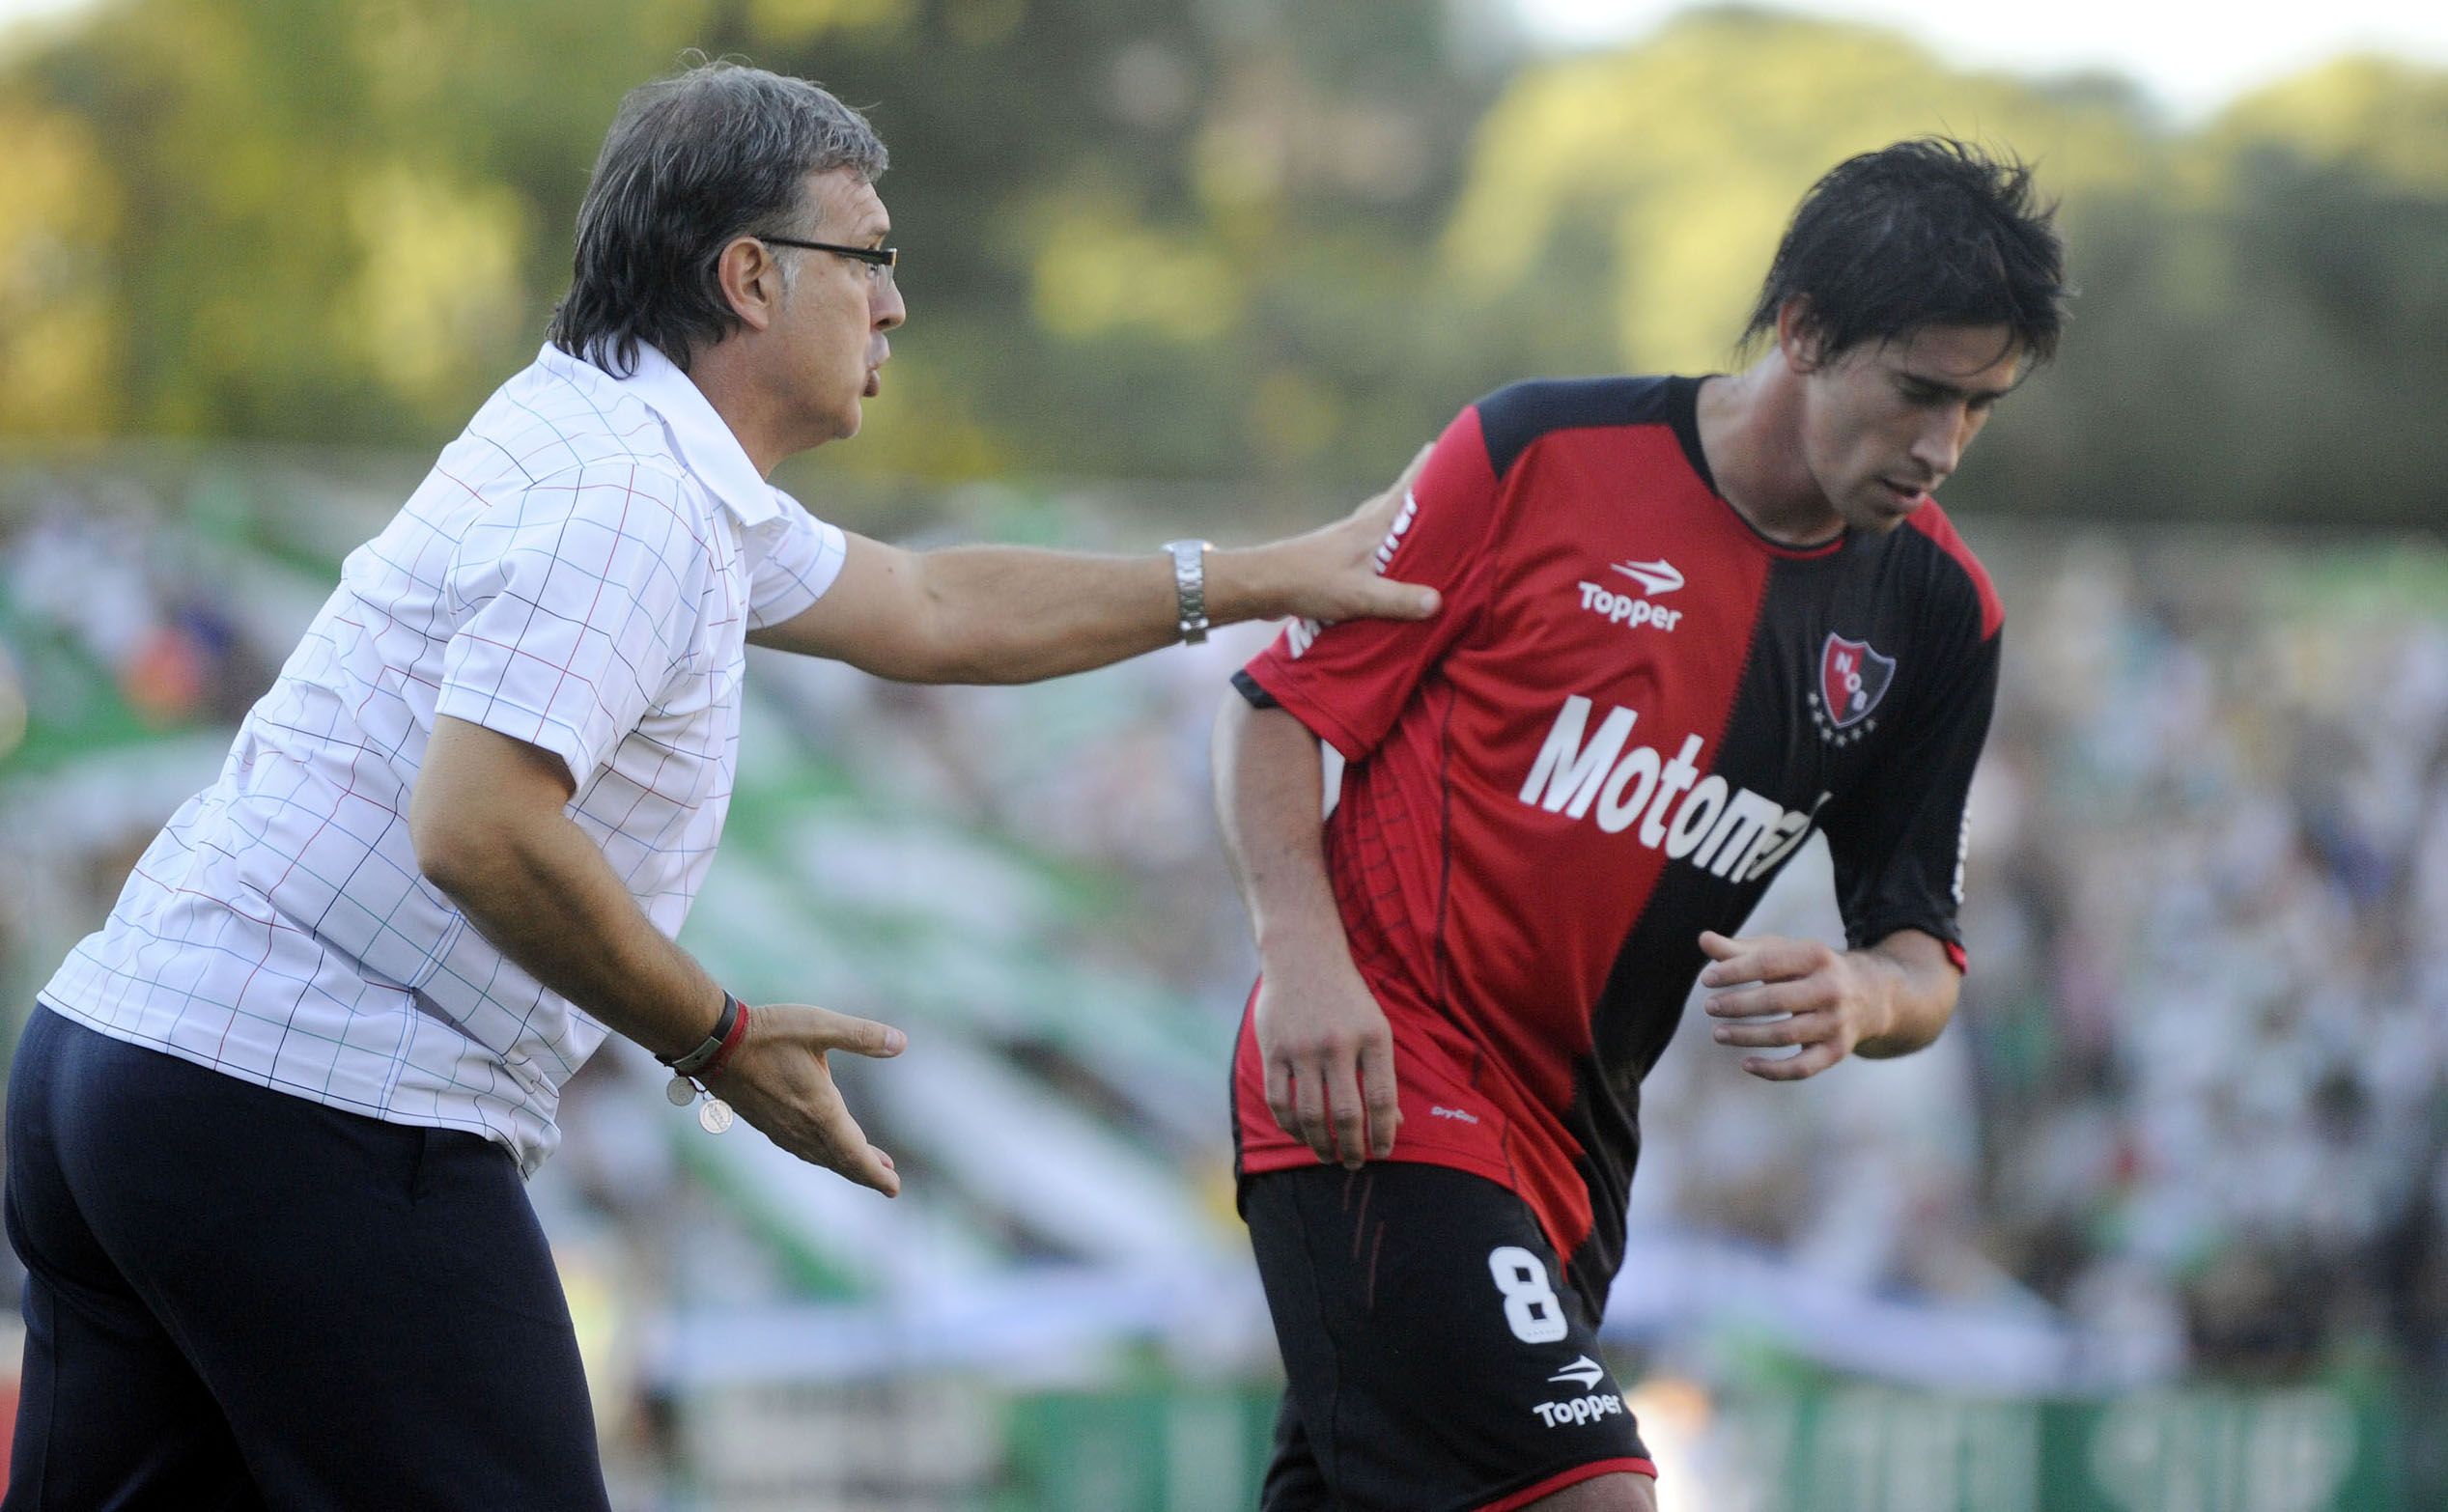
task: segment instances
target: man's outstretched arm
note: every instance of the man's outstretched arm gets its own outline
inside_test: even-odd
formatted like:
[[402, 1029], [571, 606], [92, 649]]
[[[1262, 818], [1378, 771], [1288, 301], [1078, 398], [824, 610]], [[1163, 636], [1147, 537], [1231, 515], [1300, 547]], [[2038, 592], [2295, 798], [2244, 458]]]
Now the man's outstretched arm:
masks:
[[[441, 715], [429, 741], [410, 802], [409, 829], [420, 869], [507, 958], [605, 1024], [667, 1059], [697, 1049], [723, 1013], [723, 992], [697, 963], [647, 918], [597, 846], [564, 812], [575, 787], [559, 756], [474, 723]], [[751, 1124], [791, 1153], [891, 1196], [900, 1186], [889, 1156], [869, 1144], [833, 1086], [825, 1056], [832, 1049], [880, 1057], [898, 1053], [906, 1041], [897, 1029], [804, 1004], [757, 1005], [745, 1041], [711, 1085]]]
[[1391, 1027], [1354, 964], [1327, 870], [1322, 838], [1322, 759], [1317, 737], [1281, 709], [1256, 709], [1236, 692], [1227, 694], [1216, 724], [1213, 756], [1218, 814], [1226, 854], [1251, 917], [1260, 953], [1262, 978], [1254, 1009], [1256, 1038], [1264, 1068], [1266, 1100], [1278, 1124], [1325, 1161], [1356, 1167], [1365, 1159], [1390, 1156], [1400, 1122]]
[[[1091, 669], [1170, 644], [1179, 636], [1172, 561], [1159, 552], [1115, 556], [989, 546], [912, 551], [851, 535], [840, 574], [818, 602], [797, 615], [749, 634], [757, 645], [837, 659], [892, 680], [927, 683], [1021, 683]], [[1207, 616], [1213, 625], [1293, 615], [1330, 621], [1365, 618], [1421, 619], [1436, 611], [1435, 591], [1380, 577], [1375, 557], [1427, 452], [1423, 451], [1394, 484], [1341, 520], [1304, 535], [1251, 547], [1205, 552]]]

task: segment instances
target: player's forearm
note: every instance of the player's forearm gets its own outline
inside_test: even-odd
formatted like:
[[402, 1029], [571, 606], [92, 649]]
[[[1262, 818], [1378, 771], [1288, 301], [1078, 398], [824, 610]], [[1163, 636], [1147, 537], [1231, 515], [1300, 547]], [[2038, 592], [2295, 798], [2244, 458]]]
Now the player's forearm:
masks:
[[721, 1014], [722, 991], [693, 959], [651, 923], [585, 832], [562, 814], [520, 812], [470, 817], [472, 834], [420, 854], [420, 865], [492, 944], [536, 979], [615, 1031], [664, 1056], [678, 1056], [698, 1046]]
[[[1162, 553], [1111, 556], [991, 546], [937, 549], [919, 556], [933, 654], [921, 681], [967, 683], [1028, 683], [1099, 667], [1173, 643], [1180, 635], [1179, 603], [1171, 559]], [[1273, 547], [1261, 546], [1205, 552], [1205, 607], [1211, 626], [1286, 613], [1287, 580]]]
[[1323, 762], [1317, 738], [1283, 710], [1253, 708], [1236, 692], [1227, 694], [1216, 725], [1213, 758], [1218, 817], [1226, 857], [1251, 919], [1262, 960], [1291, 962], [1321, 955], [1348, 960], [1348, 945], [1326, 865], [1322, 833]]
[[1937, 940], [1919, 931], [1901, 931], [1869, 948], [1851, 953], [1883, 981], [1886, 996], [1885, 1025], [1880, 1032], [1857, 1042], [1853, 1053], [1868, 1058], [1892, 1058], [1913, 1052], [1933, 1042], [1949, 1022], [1958, 995], [1961, 978]]

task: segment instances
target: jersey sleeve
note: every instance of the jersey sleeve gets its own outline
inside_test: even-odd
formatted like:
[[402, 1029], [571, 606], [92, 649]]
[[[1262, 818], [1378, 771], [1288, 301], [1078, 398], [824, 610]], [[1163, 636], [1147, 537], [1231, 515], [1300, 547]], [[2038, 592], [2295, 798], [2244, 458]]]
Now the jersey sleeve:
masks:
[[1489, 560], [1501, 492], [1481, 426], [1478, 406], [1465, 409], [1444, 432], [1377, 554], [1381, 574], [1436, 588], [1443, 598], [1439, 612], [1425, 621], [1365, 620], [1324, 625], [1295, 620], [1234, 679], [1246, 697], [1281, 707], [1348, 760], [1362, 760], [1382, 742], [1421, 678], [1466, 632], [1484, 605], [1492, 566]]
[[1941, 940], [1959, 970], [1966, 965], [1956, 915], [1961, 904], [1966, 805], [1971, 780], [1988, 730], [1998, 685], [2002, 632], [1993, 630], [1969, 647], [1921, 699], [1914, 732], [1901, 750], [1836, 806], [1824, 822], [1833, 858], [1838, 900], [1851, 947], [1866, 948], [1900, 929], [1918, 929]]
[[591, 464], [541, 482], [472, 523], [449, 564], [446, 594], [458, 625], [445, 649], [436, 714], [471, 722], [554, 753], [580, 787], [651, 709], [692, 642], [709, 567], [685, 484], [676, 476], [623, 464]]
[[788, 494], [776, 489], [774, 493], [781, 511], [780, 517], [758, 527], [762, 549], [752, 566], [747, 622], [749, 630], [759, 630], [790, 619], [814, 603], [836, 580], [846, 557], [846, 536], [838, 526], [817, 518]]

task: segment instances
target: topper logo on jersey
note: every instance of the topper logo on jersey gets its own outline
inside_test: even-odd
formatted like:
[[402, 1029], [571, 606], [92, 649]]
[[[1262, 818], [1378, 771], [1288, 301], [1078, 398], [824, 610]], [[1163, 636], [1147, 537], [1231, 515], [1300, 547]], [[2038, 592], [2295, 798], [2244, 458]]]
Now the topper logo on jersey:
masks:
[[1877, 727], [1869, 716], [1892, 683], [1897, 666], [1896, 658], [1880, 655], [1865, 641], [1849, 640], [1831, 631], [1824, 642], [1819, 664], [1818, 688], [1808, 696], [1814, 722], [1821, 737], [1840, 746], [1859, 740]]
[[1632, 578], [1641, 583], [1646, 594], [1652, 597], [1679, 589], [1685, 585], [1685, 579], [1676, 568], [1662, 558], [1652, 562], [1629, 562], [1610, 564], [1613, 571]]
[[1581, 607], [1628, 627], [1653, 626], [1662, 630], [1673, 631], [1684, 611], [1663, 608], [1651, 602], [1654, 597], [1680, 589], [1686, 582], [1679, 571], [1662, 557], [1652, 562], [1610, 563], [1611, 570], [1632, 578], [1642, 585], [1643, 597], [1613, 591], [1598, 583], [1581, 579], [1577, 585], [1581, 592]]
[[1637, 826], [1639, 843], [1731, 882], [1744, 882], [1771, 872], [1799, 847], [1830, 794], [1823, 793], [1809, 811], [1785, 809], [1776, 799], [1730, 784], [1719, 774], [1700, 775], [1701, 735], [1686, 735], [1671, 762], [1650, 745], [1624, 748], [1639, 717], [1634, 710], [1614, 706], [1585, 742], [1592, 700], [1581, 695], [1566, 697], [1519, 794], [1520, 801], [1578, 820], [1593, 816], [1601, 831], [1618, 833]]

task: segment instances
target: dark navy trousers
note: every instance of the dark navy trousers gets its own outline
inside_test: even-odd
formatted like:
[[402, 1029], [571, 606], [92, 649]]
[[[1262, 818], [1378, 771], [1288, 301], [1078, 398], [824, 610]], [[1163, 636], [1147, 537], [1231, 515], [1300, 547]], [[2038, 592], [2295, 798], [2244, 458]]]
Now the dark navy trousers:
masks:
[[389, 1124], [332, 1109], [99, 1034], [38, 1006], [15, 1054], [6, 1112], [6, 1229], [27, 1270], [25, 1354], [9, 1487], [0, 1512], [252, 1509], [344, 1512], [606, 1508], [593, 1418], [565, 1297], [514, 1161], [502, 1147], [470, 1134]]

